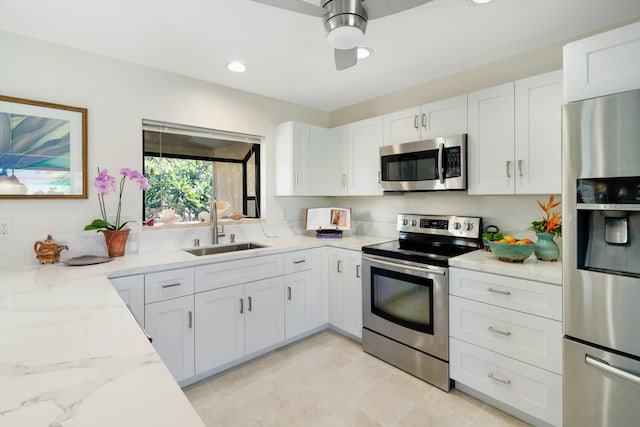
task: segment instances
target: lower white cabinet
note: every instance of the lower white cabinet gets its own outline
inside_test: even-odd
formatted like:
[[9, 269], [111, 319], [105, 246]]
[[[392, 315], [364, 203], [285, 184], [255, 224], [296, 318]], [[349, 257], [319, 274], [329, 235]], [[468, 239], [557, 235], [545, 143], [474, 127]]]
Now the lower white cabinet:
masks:
[[285, 338], [289, 339], [305, 332], [309, 327], [311, 322], [307, 310], [307, 301], [312, 290], [313, 270], [305, 270], [285, 276], [285, 317], [286, 321], [285, 330]]
[[561, 319], [562, 295], [560, 286], [552, 284], [459, 268], [451, 267], [449, 282], [450, 377], [455, 381], [480, 392], [533, 417], [556, 426], [562, 425], [562, 324]]
[[451, 337], [450, 344], [450, 375], [454, 379], [493, 398], [555, 426], [561, 425], [562, 417], [562, 376], [486, 349]]
[[357, 251], [339, 248], [329, 248], [330, 257], [329, 266], [329, 324], [357, 338], [362, 338], [362, 299], [361, 266], [361, 252]]
[[195, 338], [195, 373], [199, 374], [221, 366], [247, 355], [284, 341], [284, 309], [283, 305], [284, 277], [279, 276], [271, 278], [195, 294], [196, 331]]
[[152, 344], [166, 366], [177, 381], [181, 381], [194, 376], [194, 295], [189, 295], [153, 303], [145, 305], [145, 328], [153, 340]]
[[110, 279], [111, 284], [118, 293], [125, 304], [138, 324], [143, 328], [145, 323], [144, 314], [144, 275], [140, 274], [136, 275], [128, 276]]

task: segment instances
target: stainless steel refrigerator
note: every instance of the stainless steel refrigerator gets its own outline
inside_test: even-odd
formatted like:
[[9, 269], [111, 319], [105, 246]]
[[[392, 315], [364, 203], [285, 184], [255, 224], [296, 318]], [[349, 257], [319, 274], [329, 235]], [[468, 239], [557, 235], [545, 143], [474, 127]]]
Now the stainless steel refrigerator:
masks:
[[564, 319], [563, 362], [563, 423], [564, 427], [603, 426], [611, 427], [640, 425], [640, 90], [566, 104], [563, 108], [563, 253]]

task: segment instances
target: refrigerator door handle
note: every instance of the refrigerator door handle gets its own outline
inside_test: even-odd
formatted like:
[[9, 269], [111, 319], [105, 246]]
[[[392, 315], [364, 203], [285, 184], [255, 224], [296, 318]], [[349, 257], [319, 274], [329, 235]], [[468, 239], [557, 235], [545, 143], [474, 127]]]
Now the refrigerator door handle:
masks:
[[608, 373], [627, 380], [639, 385], [640, 385], [640, 377], [631, 373], [616, 367], [612, 366], [607, 363], [602, 361], [587, 354], [585, 357], [585, 363]]

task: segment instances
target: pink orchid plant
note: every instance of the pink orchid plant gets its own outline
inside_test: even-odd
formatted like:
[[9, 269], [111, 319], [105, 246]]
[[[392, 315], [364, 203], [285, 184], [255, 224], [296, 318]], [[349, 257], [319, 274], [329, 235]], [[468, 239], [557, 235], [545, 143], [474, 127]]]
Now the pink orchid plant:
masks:
[[94, 186], [98, 192], [98, 198], [102, 219], [96, 219], [90, 224], [84, 227], [84, 230], [94, 230], [98, 231], [113, 230], [121, 230], [131, 221], [127, 221], [121, 224], [121, 214], [122, 194], [127, 177], [131, 180], [136, 181], [139, 185], [140, 190], [144, 191], [150, 188], [147, 180], [141, 172], [127, 168], [121, 168], [120, 173], [122, 176], [119, 183], [119, 197], [115, 224], [108, 222], [107, 217], [104, 196], [116, 191], [116, 178], [108, 174], [108, 170], [98, 168], [98, 175], [94, 181]]

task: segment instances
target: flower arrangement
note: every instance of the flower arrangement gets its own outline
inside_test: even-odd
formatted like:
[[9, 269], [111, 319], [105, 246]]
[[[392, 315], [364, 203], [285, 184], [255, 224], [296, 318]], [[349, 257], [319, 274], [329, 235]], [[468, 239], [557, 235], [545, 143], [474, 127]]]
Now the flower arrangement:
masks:
[[122, 195], [126, 180], [126, 178], [135, 181], [139, 184], [139, 188], [143, 191], [149, 188], [147, 180], [141, 172], [127, 168], [121, 168], [120, 173], [122, 176], [119, 183], [119, 197], [115, 224], [108, 222], [107, 217], [104, 196], [116, 191], [116, 178], [108, 174], [108, 169], [101, 170], [98, 166], [98, 175], [94, 181], [94, 186], [98, 191], [98, 198], [102, 219], [94, 219], [91, 224], [84, 227], [84, 230], [94, 230], [98, 231], [115, 230], [115, 231], [123, 229], [130, 221], [127, 221], [121, 224], [121, 215]]
[[531, 226], [528, 230], [538, 233], [550, 233], [554, 234], [554, 237], [562, 235], [562, 220], [561, 213], [557, 210], [553, 209], [560, 205], [561, 201], [555, 202], [553, 195], [550, 195], [548, 202], [544, 204], [538, 200], [536, 201], [545, 214], [542, 220], [536, 221], [532, 221]]

